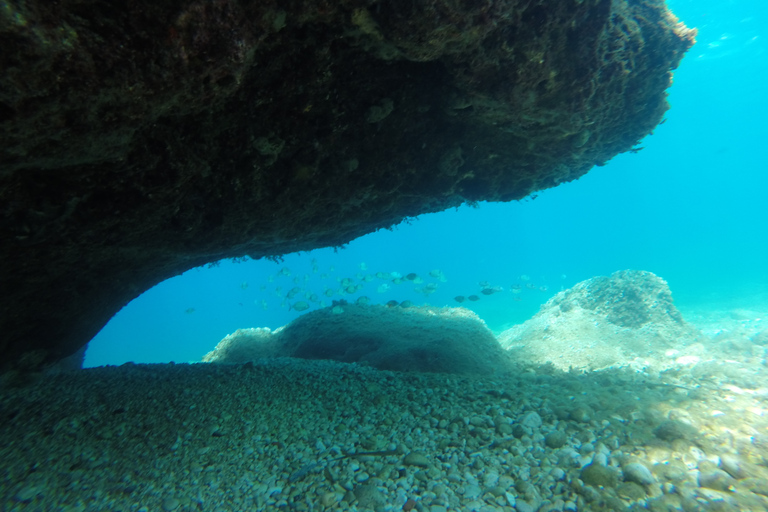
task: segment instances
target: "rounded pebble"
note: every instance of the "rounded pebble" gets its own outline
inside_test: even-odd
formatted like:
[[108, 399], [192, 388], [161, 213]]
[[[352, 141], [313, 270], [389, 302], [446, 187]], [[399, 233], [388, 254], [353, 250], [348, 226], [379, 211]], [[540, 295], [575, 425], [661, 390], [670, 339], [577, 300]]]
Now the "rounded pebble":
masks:
[[644, 465], [638, 462], [634, 462], [622, 467], [625, 481], [634, 482], [641, 485], [648, 485], [654, 483], [655, 479], [649, 469]]
[[408, 465], [426, 468], [430, 466], [429, 459], [423, 454], [419, 452], [411, 452], [406, 455], [403, 460], [403, 464]]
[[167, 512], [172, 512], [179, 508], [180, 502], [177, 498], [168, 497], [163, 500], [162, 505], [163, 510]]

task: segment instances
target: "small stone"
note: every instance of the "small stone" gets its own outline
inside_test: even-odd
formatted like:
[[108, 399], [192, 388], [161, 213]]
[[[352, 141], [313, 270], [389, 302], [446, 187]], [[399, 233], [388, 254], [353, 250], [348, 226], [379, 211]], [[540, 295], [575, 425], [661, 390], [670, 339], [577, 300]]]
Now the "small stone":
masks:
[[179, 508], [180, 504], [180, 500], [170, 497], [168, 497], [163, 500], [162, 505], [163, 510], [167, 512], [174, 511]]
[[555, 449], [560, 448], [566, 444], [567, 438], [566, 434], [558, 429], [547, 434], [545, 438], [545, 443], [547, 447]]
[[751, 477], [743, 480], [739, 482], [740, 486], [754, 493], [759, 494], [764, 496], [768, 496], [768, 480], [763, 478]]
[[741, 460], [737, 456], [729, 454], [723, 454], [720, 458], [720, 464], [723, 470], [724, 470], [734, 478], [738, 479], [747, 476], [742, 465]]
[[592, 417], [592, 411], [588, 407], [584, 406], [578, 406], [571, 410], [569, 414], [572, 420], [578, 422], [586, 423], [590, 421]]
[[376, 509], [384, 504], [386, 500], [381, 491], [374, 485], [362, 485], [355, 488], [353, 492], [360, 506], [373, 509]]
[[469, 421], [470, 425], [477, 427], [484, 427], [488, 426], [486, 420], [483, 418], [479, 416], [473, 416]]
[[423, 454], [419, 452], [411, 452], [405, 456], [403, 460], [403, 464], [408, 465], [422, 467], [426, 468], [430, 466], [429, 459]]
[[659, 425], [654, 431], [654, 434], [660, 439], [671, 442], [678, 439], [689, 440], [697, 436], [698, 432], [696, 428], [689, 424], [678, 420], [666, 420]]
[[35, 486], [27, 486], [18, 491], [14, 496], [14, 500], [21, 503], [29, 503], [41, 494], [39, 487]]
[[617, 494], [621, 497], [627, 499], [631, 501], [637, 501], [645, 498], [646, 494], [644, 488], [640, 485], [634, 482], [622, 482], [617, 488]]
[[525, 501], [521, 500], [516, 500], [515, 503], [515, 508], [517, 512], [535, 512], [536, 510], [533, 506]]
[[495, 497], [499, 497], [504, 495], [505, 494], [505, 490], [504, 488], [499, 486], [497, 486], [489, 488], [487, 492], [489, 493]]
[[557, 467], [552, 470], [550, 474], [555, 481], [559, 481], [564, 479], [566, 475], [565, 471], [562, 469]]
[[542, 420], [539, 414], [533, 411], [526, 414], [523, 418], [520, 423], [524, 427], [534, 429], [538, 429], [542, 424]]
[[331, 507], [335, 505], [338, 501], [338, 495], [334, 492], [326, 492], [320, 497], [320, 502], [323, 507]]
[[709, 471], [704, 471], [699, 474], [699, 486], [721, 491], [729, 491], [735, 483], [735, 481], [729, 474], [722, 470], [718, 469], [713, 469]]
[[600, 465], [598, 464], [589, 464], [581, 471], [581, 478], [585, 484], [597, 487], [608, 487], [613, 488], [618, 485], [618, 473], [614, 468]]
[[655, 479], [649, 469], [644, 465], [638, 462], [633, 462], [623, 467], [624, 479], [627, 481], [634, 482], [641, 485], [649, 485], [655, 482]]

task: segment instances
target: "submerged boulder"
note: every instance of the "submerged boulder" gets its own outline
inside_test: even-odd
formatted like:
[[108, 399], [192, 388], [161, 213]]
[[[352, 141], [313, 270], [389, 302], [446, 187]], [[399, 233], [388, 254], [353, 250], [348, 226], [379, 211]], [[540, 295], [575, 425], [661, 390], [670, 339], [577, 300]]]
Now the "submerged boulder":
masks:
[[614, 365], [632, 364], [657, 368], [670, 360], [667, 354], [675, 354], [698, 340], [701, 333], [685, 321], [673, 302], [667, 282], [650, 272], [627, 270], [617, 272], [608, 277], [601, 276], [582, 281], [571, 288], [560, 292], [547, 302], [533, 318], [500, 334], [499, 341], [516, 359], [539, 364], [551, 363], [557, 368], [599, 369]]
[[319, 309], [306, 314], [273, 332], [268, 329], [242, 329], [224, 338], [215, 349], [203, 358], [203, 362], [230, 363], [242, 363], [266, 357], [293, 357], [307, 359], [325, 359], [366, 364], [384, 370], [479, 374], [487, 374], [506, 369], [509, 359], [492, 333], [478, 316], [465, 308], [401, 307], [350, 304], [339, 307]]
[[661, 0], [630, 0], [465, 2], [434, 0], [411, 2], [203, 0], [106, 2], [6, 2], [0, 13], [0, 205], [0, 287], [0, 360], [4, 366], [23, 359], [28, 367], [75, 353], [123, 306], [156, 283], [197, 266], [228, 257], [265, 257], [345, 243], [361, 235], [423, 213], [443, 210], [470, 200], [511, 201], [576, 178], [619, 153], [629, 151], [662, 120], [671, 73], [693, 42], [694, 32], [680, 25]]

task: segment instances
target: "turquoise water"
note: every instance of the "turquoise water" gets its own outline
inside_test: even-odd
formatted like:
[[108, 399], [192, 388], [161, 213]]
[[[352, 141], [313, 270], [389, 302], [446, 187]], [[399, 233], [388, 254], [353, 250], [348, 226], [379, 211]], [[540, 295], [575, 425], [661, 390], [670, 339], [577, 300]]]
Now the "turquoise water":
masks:
[[[699, 30], [697, 42], [675, 73], [667, 121], [643, 141], [640, 153], [621, 155], [578, 180], [538, 194], [537, 199], [505, 204], [484, 204], [419, 217], [397, 227], [364, 236], [340, 250], [326, 249], [286, 256], [280, 264], [264, 260], [239, 263], [224, 261], [211, 268], [194, 269], [160, 284], [130, 303], [89, 343], [85, 366], [139, 362], [197, 361], [234, 329], [249, 327], [280, 327], [302, 313], [288, 307], [304, 301], [313, 308], [322, 307], [305, 296], [315, 294], [330, 306], [333, 300], [354, 300], [365, 295], [374, 303], [407, 300], [439, 306], [458, 305], [453, 297], [477, 294], [481, 300], [460, 304], [476, 311], [495, 332], [526, 320], [556, 292], [587, 278], [625, 269], [650, 270], [668, 281], [678, 306], [685, 310], [746, 307], [768, 303], [768, 50], [768, 3], [758, 0], [675, 0], [667, 3], [684, 23]], [[339, 290], [345, 277], [364, 287], [353, 294], [324, 296], [326, 289]], [[418, 275], [425, 282], [392, 283], [393, 273]], [[504, 290], [487, 296], [480, 293], [482, 281]], [[431, 283], [438, 287], [428, 296], [416, 290]], [[389, 279], [363, 279], [380, 272], [390, 274]], [[291, 288], [301, 288], [293, 299], [284, 299]], [[377, 291], [386, 282], [390, 289]], [[511, 292], [519, 284], [521, 293]]]

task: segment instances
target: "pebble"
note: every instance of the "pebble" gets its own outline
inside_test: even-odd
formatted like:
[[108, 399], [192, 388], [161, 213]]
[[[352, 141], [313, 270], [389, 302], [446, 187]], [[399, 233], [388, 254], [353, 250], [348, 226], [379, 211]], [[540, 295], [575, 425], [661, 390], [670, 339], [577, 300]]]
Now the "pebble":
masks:
[[422, 467], [426, 468], [430, 466], [430, 462], [428, 458], [422, 453], [418, 452], [410, 452], [405, 456], [403, 460], [403, 464], [408, 465]]
[[163, 500], [162, 505], [163, 510], [167, 512], [171, 512], [176, 510], [180, 507], [180, 502], [177, 498], [168, 497]]
[[581, 478], [585, 484], [597, 487], [616, 487], [618, 484], [618, 471], [614, 468], [596, 464], [589, 464], [581, 471]]
[[545, 440], [545, 444], [550, 448], [556, 449], [564, 446], [567, 441], [567, 437], [565, 433], [561, 431], [557, 430], [551, 432], [546, 435]]
[[338, 501], [338, 495], [334, 492], [326, 492], [321, 496], [320, 500], [321, 506], [328, 508], [334, 506]]
[[14, 496], [14, 500], [21, 503], [28, 503], [35, 499], [41, 492], [40, 487], [36, 486], [27, 486], [18, 491]]
[[638, 462], [634, 462], [629, 464], [628, 464], [622, 468], [625, 480], [627, 481], [634, 482], [641, 485], [648, 485], [654, 483], [655, 479], [649, 469], [644, 465]]
[[520, 423], [524, 427], [532, 429], [537, 429], [542, 426], [542, 419], [538, 413], [533, 411], [526, 414], [523, 418]]
[[710, 470], [699, 472], [699, 486], [721, 491], [729, 491], [735, 482], [735, 480], [726, 472], [719, 469], [712, 469]]

